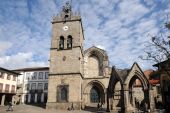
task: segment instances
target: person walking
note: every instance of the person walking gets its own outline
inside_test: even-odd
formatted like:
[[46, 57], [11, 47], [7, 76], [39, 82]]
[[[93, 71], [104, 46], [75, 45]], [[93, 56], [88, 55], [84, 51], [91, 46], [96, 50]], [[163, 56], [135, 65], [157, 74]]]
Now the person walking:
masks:
[[8, 108], [7, 111], [13, 111], [13, 107], [12, 102], [9, 102]]

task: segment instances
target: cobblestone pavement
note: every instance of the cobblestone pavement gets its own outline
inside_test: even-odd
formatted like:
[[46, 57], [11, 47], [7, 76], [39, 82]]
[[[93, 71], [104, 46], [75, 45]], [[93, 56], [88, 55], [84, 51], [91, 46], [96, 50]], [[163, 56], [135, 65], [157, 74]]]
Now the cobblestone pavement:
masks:
[[7, 111], [5, 110], [9, 107], [7, 106], [2, 106], [4, 107], [0, 106], [0, 113], [93, 113], [89, 111], [84, 111], [80, 110], [82, 111], [78, 110], [71, 111], [63, 110], [57, 110], [53, 109], [49, 110], [45, 109], [44, 108], [31, 105], [17, 105], [12, 109], [14, 109], [13, 112], [9, 111]]

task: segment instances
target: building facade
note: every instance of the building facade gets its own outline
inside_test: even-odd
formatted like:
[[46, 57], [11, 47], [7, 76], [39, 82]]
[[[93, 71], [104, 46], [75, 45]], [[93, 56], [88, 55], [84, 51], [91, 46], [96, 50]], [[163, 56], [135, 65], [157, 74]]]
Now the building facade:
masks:
[[1, 102], [0, 104], [1, 106], [9, 104], [9, 102], [11, 102], [15, 104], [16, 100], [15, 95], [16, 95], [17, 81], [17, 77], [19, 74], [13, 71], [11, 71], [7, 69], [0, 67], [0, 102]]
[[71, 6], [67, 3], [63, 8], [60, 16], [54, 17], [52, 23], [52, 40], [50, 52], [50, 61], [49, 78], [48, 95], [47, 108], [68, 109], [72, 104], [75, 109], [79, 109], [94, 105], [96, 107], [98, 103], [106, 105], [107, 89], [110, 75], [108, 57], [106, 51], [105, 51], [94, 46], [84, 51], [83, 47], [84, 37], [83, 28], [81, 19], [80, 15], [74, 14], [71, 10]]
[[74, 107], [74, 109], [85, 109], [94, 107], [101, 106], [109, 111], [114, 109], [115, 111], [120, 109], [128, 111], [131, 110], [136, 110], [135, 98], [134, 89], [134, 83], [137, 79], [141, 81], [142, 87], [139, 92], [143, 94], [142, 100], [143, 102], [142, 110], [154, 109], [152, 91], [150, 90], [150, 86], [149, 81], [144, 74], [136, 62], [131, 69], [119, 70], [114, 67], [109, 67], [109, 60], [106, 51], [101, 49], [94, 46], [84, 51], [83, 43], [85, 39], [83, 30], [82, 21], [80, 15], [73, 13], [70, 4], [66, 3], [61, 12], [60, 15], [53, 17], [52, 24], [52, 38], [50, 52], [50, 63], [48, 84], [48, 100], [46, 106], [47, 109], [53, 108], [60, 109], [69, 109], [70, 107]]
[[165, 107], [166, 111], [170, 111], [170, 59], [168, 59], [164, 61], [156, 64], [152, 66], [154, 66], [157, 67], [160, 74], [160, 83], [162, 98], [163, 106]]
[[18, 79], [18, 84], [17, 82], [18, 87], [17, 92], [18, 98], [19, 96], [21, 101], [20, 103], [30, 104], [39, 103], [46, 103], [47, 101], [48, 84], [48, 78], [49, 68], [47, 67], [38, 67], [34, 68], [26, 68], [13, 70], [16, 72], [20, 73], [20, 74], [17, 79]]

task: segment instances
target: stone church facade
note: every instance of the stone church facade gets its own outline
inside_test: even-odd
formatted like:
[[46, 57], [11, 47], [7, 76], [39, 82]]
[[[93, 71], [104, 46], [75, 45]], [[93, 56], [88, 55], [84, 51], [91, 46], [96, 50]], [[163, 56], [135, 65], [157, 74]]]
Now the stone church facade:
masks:
[[50, 55], [50, 63], [48, 87], [48, 95], [47, 108], [67, 109], [72, 103], [75, 109], [80, 109], [93, 103], [106, 103], [106, 99], [107, 95], [106, 94], [109, 81], [110, 74], [109, 69], [109, 64], [108, 57], [106, 51], [105, 51], [94, 46], [84, 51], [83, 47], [84, 37], [82, 22], [81, 17], [78, 15], [73, 14], [71, 10], [71, 5], [70, 7], [68, 3], [63, 9], [60, 16], [54, 17], [52, 23], [52, 37]]
[[139, 79], [143, 85], [142, 89], [143, 89], [145, 99], [144, 100], [145, 109], [151, 108], [151, 104], [149, 99], [150, 89], [149, 83], [139, 66], [135, 62], [131, 69], [127, 70], [118, 70], [113, 67], [109, 67], [109, 60], [106, 51], [101, 49], [94, 46], [86, 50], [83, 49], [83, 43], [85, 39], [83, 30], [82, 21], [80, 15], [74, 14], [71, 9], [70, 3], [66, 3], [62, 10], [60, 15], [53, 18], [52, 23], [52, 38], [50, 52], [50, 63], [48, 83], [48, 98], [46, 106], [47, 109], [55, 108], [56, 109], [67, 109], [74, 105], [74, 109], [83, 109], [89, 107], [96, 107], [98, 103], [109, 110], [122, 108], [124, 110], [134, 110], [136, 107], [135, 103], [135, 99], [132, 94], [133, 84], [135, 81], [135, 79]]

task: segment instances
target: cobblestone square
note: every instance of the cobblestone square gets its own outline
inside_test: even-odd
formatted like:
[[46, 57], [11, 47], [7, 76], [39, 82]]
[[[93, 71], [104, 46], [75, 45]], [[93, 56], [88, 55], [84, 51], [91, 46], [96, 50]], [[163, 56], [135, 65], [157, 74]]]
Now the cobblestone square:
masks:
[[16, 105], [15, 107], [14, 105], [13, 112], [9, 111], [6, 111], [8, 107], [9, 106], [2, 106], [4, 107], [0, 106], [0, 113], [11, 113], [9, 112], [14, 113], [92, 113], [90, 111], [86, 111], [74, 110], [75, 111], [60, 110], [51, 109], [49, 110], [45, 109], [42, 107], [40, 107], [32, 105]]

